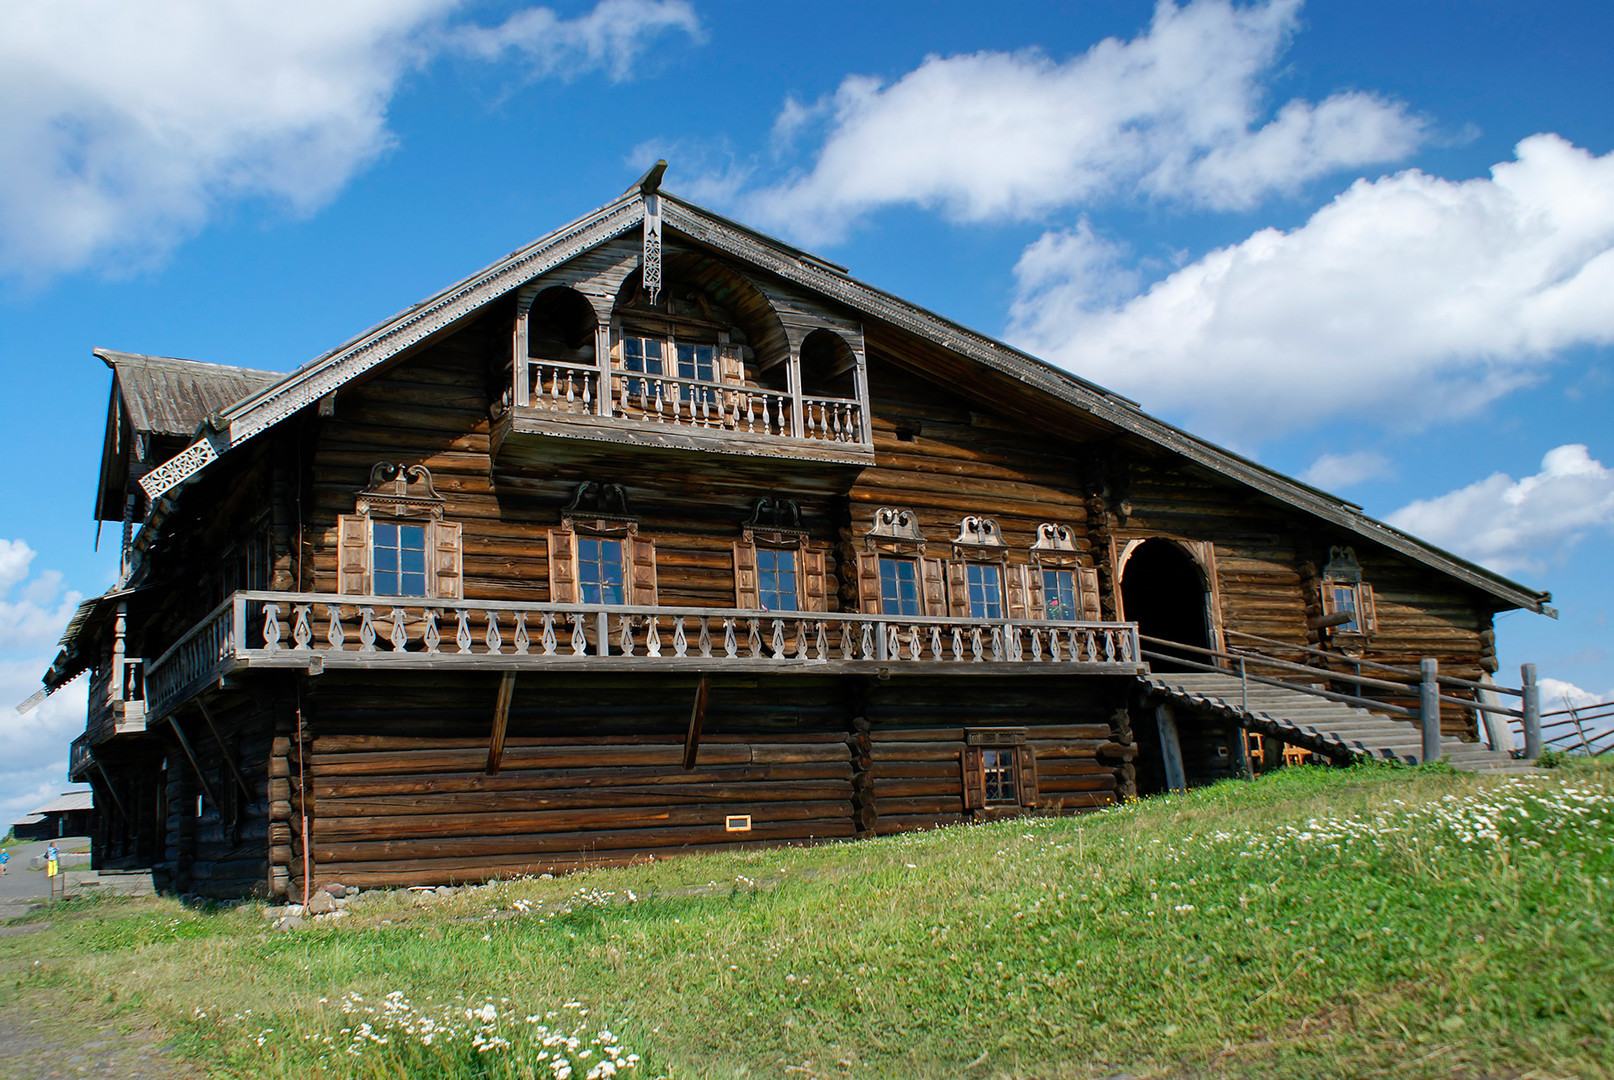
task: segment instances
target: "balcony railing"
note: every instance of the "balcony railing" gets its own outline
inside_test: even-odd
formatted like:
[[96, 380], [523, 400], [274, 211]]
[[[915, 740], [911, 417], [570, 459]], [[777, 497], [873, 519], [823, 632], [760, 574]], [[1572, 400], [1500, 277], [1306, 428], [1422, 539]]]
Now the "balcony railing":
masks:
[[76, 783], [84, 781], [91, 759], [90, 733], [87, 732], [73, 740], [70, 747], [68, 778], [70, 782]]
[[142, 659], [126, 657], [104, 666], [99, 666], [92, 672], [87, 703], [86, 733], [94, 744], [114, 735], [143, 731], [145, 727], [144, 663]]
[[597, 416], [668, 425], [697, 433], [706, 431], [862, 445], [869, 441], [863, 406], [857, 399], [815, 396], [796, 397], [789, 392], [660, 374], [612, 370], [606, 394], [602, 401], [599, 367], [530, 357], [525, 362], [524, 396], [516, 404], [562, 415]]
[[724, 609], [455, 601], [434, 602], [385, 597], [246, 591], [236, 593], [149, 666], [147, 685], [150, 714], [159, 718], [206, 685], [238, 667], [351, 668], [593, 669], [616, 670], [902, 672], [1132, 674], [1142, 671], [1136, 624], [1042, 620], [1003, 620]]

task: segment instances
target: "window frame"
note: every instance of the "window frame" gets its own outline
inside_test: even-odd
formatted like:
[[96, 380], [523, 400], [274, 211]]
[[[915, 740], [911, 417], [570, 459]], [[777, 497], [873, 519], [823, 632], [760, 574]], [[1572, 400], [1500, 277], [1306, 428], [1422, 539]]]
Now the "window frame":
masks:
[[[578, 603], [603, 606], [630, 606], [632, 569], [630, 564], [631, 544], [629, 537], [573, 529], [572, 555]], [[583, 567], [587, 565], [600, 567], [602, 571], [613, 563], [602, 558], [584, 559], [584, 543], [601, 546], [613, 543], [617, 549], [617, 558], [614, 563], [620, 579], [613, 583], [603, 580], [591, 582], [584, 579]], [[618, 600], [605, 600], [605, 588], [612, 584], [618, 591]], [[601, 591], [598, 599], [589, 599], [585, 592], [591, 586]]]
[[[370, 595], [403, 598], [431, 598], [431, 560], [433, 533], [430, 522], [387, 517], [377, 520], [373, 515], [367, 518], [368, 560], [368, 571], [370, 579]], [[417, 572], [405, 570], [403, 566], [404, 549], [402, 542], [403, 529], [418, 529], [420, 533], [421, 568], [418, 572], [422, 585], [422, 592], [406, 591], [403, 587], [405, 574], [413, 575]], [[395, 569], [386, 572], [398, 579], [399, 589], [395, 592], [381, 591], [379, 579], [382, 573], [378, 566], [377, 553], [384, 550], [391, 550], [397, 552], [398, 564]], [[399, 541], [395, 547], [385, 548], [378, 545], [376, 535], [377, 525], [397, 530]]]
[[[924, 596], [920, 560], [918, 556], [899, 555], [882, 552], [877, 555], [880, 581], [880, 614], [903, 618], [918, 618], [924, 615]], [[888, 605], [886, 568], [889, 564], [893, 567], [906, 566], [911, 573], [912, 603], [913, 610], [892, 610]], [[894, 575], [898, 592], [897, 601], [900, 606], [906, 606], [906, 600], [899, 594], [903, 583], [898, 575]]]
[[[764, 611], [797, 613], [804, 609], [802, 590], [803, 584], [798, 545], [780, 546], [755, 544], [756, 560], [758, 609]], [[788, 572], [791, 582], [790, 595], [791, 607], [769, 607], [767, 601], [769, 593], [782, 602], [786, 592], [777, 585], [781, 571], [777, 570], [777, 562], [782, 555], [789, 558], [792, 567]], [[775, 567], [771, 570], [765, 569], [763, 563], [765, 554], [775, 561]], [[765, 574], [773, 574], [775, 586], [771, 591], [765, 585]]]

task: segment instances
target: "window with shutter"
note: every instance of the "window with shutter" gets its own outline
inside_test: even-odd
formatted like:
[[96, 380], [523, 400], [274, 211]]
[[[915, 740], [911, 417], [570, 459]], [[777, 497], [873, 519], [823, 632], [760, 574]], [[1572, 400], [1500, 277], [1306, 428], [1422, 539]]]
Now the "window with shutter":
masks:
[[1095, 622], [1102, 620], [1102, 610], [1098, 572], [1095, 568], [1082, 567], [1077, 570], [1080, 592], [1081, 620]]
[[879, 580], [879, 605], [875, 613], [904, 616], [916, 616], [922, 614], [922, 603], [917, 560], [887, 556], [878, 556], [877, 560]]
[[800, 579], [803, 610], [811, 612], [825, 612], [829, 611], [828, 598], [829, 593], [826, 554], [823, 550], [804, 547], [800, 552]]
[[551, 530], [548, 534], [548, 555], [551, 602], [571, 604], [579, 602], [578, 596], [575, 543], [576, 535], [572, 530]]
[[938, 617], [944, 617], [948, 613], [945, 577], [945, 568], [942, 560], [921, 558], [920, 562], [923, 591], [923, 608], [925, 614]]
[[961, 762], [964, 808], [968, 810], [982, 808], [984, 804], [983, 761], [982, 748], [977, 746], [967, 746], [962, 749]]
[[370, 595], [368, 538], [369, 520], [368, 515], [342, 515], [338, 522], [338, 593], [353, 595]]
[[858, 587], [859, 609], [862, 614], [878, 614], [882, 612], [883, 596], [883, 578], [880, 555], [872, 552], [859, 551], [856, 556], [856, 567]]
[[758, 592], [761, 610], [779, 612], [800, 610], [801, 605], [798, 585], [797, 552], [794, 548], [759, 548], [756, 553], [757, 561]]
[[1031, 617], [1030, 566], [1007, 566], [1005, 578], [1008, 618], [1012, 620], [1023, 620]]
[[630, 603], [639, 606], [659, 606], [654, 540], [632, 535], [627, 542], [630, 562]]
[[1018, 749], [1018, 804], [1024, 807], [1035, 808], [1039, 797], [1035, 750], [1030, 744], [1023, 744]]
[[962, 560], [954, 559], [947, 563], [948, 596], [949, 602], [948, 615], [958, 618], [966, 618], [970, 616], [969, 594], [966, 565]]
[[754, 543], [742, 540], [734, 543], [734, 567], [735, 573], [736, 607], [742, 610], [756, 610], [760, 608], [760, 598], [757, 563], [758, 549]]
[[432, 543], [435, 553], [435, 590], [433, 595], [439, 598], [463, 599], [463, 557], [462, 538], [463, 530], [461, 524], [438, 521], [433, 523], [430, 529]]

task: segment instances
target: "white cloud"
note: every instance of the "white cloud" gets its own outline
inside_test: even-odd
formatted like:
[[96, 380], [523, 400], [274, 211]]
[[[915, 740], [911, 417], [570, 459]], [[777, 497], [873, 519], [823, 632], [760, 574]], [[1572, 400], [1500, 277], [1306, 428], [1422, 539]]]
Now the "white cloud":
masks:
[[1614, 342], [1614, 153], [1598, 158], [1552, 134], [1522, 140], [1513, 161], [1495, 165], [1490, 177], [1454, 182], [1410, 170], [1374, 181], [1360, 180], [1291, 233], [1265, 228], [1239, 244], [1212, 252], [1121, 303], [1108, 302], [1094, 282], [1121, 265], [1120, 252], [1081, 232], [1050, 232], [1028, 248], [1021, 260], [1010, 335], [1017, 344], [1217, 437], [1248, 441], [1340, 417], [1412, 426], [1462, 415], [1535, 378], [1556, 353], [1573, 346]]
[[385, 112], [404, 75], [447, 49], [499, 58], [512, 49], [524, 55], [536, 74], [555, 75], [602, 69], [619, 78], [647, 39], [670, 28], [694, 29], [684, 0], [604, 0], [590, 13], [565, 21], [543, 7], [520, 10], [499, 28], [481, 31], [449, 21], [460, 0], [291, 0], [273, 5], [247, 0], [61, 0], [0, 6], [0, 238], [0, 274], [35, 280], [93, 264], [121, 268], [147, 265], [235, 201], [259, 198], [298, 214], [316, 210], [393, 143]]
[[1614, 472], [1590, 456], [1586, 445], [1568, 444], [1553, 449], [1543, 457], [1539, 473], [1516, 480], [1500, 472], [1466, 487], [1430, 499], [1416, 501], [1387, 516], [1387, 522], [1502, 573], [1536, 571], [1565, 557], [1571, 548], [1593, 532], [1614, 533]]
[[834, 239], [861, 212], [897, 202], [933, 206], [960, 220], [1018, 218], [1133, 192], [1218, 208], [1243, 208], [1338, 169], [1402, 158], [1420, 142], [1423, 125], [1398, 104], [1364, 93], [1340, 93], [1318, 104], [1291, 100], [1263, 127], [1264, 85], [1296, 24], [1300, 0], [1272, 0], [1240, 8], [1224, 0], [1199, 0], [1183, 7], [1161, 0], [1147, 33], [1127, 42], [1109, 38], [1062, 64], [1034, 51], [931, 57], [892, 84], [861, 75], [846, 78], [833, 96], [810, 107], [789, 99], [774, 129], [776, 138], [787, 140], [818, 120], [828, 127], [811, 170], [774, 187], [754, 191], [741, 201], [747, 216], [815, 241]]
[[1375, 451], [1359, 451], [1345, 454], [1321, 454], [1300, 477], [1304, 482], [1329, 491], [1342, 490], [1368, 481], [1394, 475], [1394, 465], [1386, 455]]
[[525, 57], [535, 77], [572, 76], [583, 70], [602, 69], [618, 80], [631, 76], [635, 62], [654, 38], [667, 31], [680, 30], [692, 38], [700, 39], [702, 30], [694, 9], [683, 0], [601, 0], [592, 13], [567, 21], [545, 7], [519, 10], [497, 27], [463, 27], [450, 37], [461, 53], [487, 60], [500, 60], [509, 52]]
[[62, 576], [52, 569], [28, 576], [35, 553], [22, 539], [0, 539], [0, 745], [6, 749], [0, 757], [0, 835], [11, 822], [67, 788], [66, 769], [69, 744], [85, 729], [85, 679], [61, 690], [25, 716], [14, 707], [39, 689], [41, 677], [55, 654], [57, 641], [81, 598], [80, 593], [62, 590]]
[[[1598, 693], [1586, 690], [1573, 683], [1549, 677], [1539, 679], [1541, 708], [1545, 712], [1553, 712], [1568, 707], [1580, 709], [1588, 706], [1614, 701], [1614, 690]], [[1604, 727], [1614, 725], [1604, 723]]]

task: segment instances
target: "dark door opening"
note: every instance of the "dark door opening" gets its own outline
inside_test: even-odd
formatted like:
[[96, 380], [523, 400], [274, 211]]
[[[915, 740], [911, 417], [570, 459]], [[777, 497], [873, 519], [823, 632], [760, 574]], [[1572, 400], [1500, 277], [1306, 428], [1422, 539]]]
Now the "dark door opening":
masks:
[[[1210, 647], [1207, 620], [1207, 589], [1199, 568], [1192, 558], [1175, 542], [1157, 539], [1146, 541], [1133, 550], [1124, 567], [1121, 586], [1122, 600], [1126, 619], [1137, 623], [1142, 635], [1202, 648]], [[1172, 654], [1205, 664], [1210, 658], [1200, 653], [1166, 648], [1154, 643], [1143, 642], [1145, 651]], [[1193, 670], [1167, 661], [1150, 660], [1151, 667], [1157, 670], [1172, 671]]]

